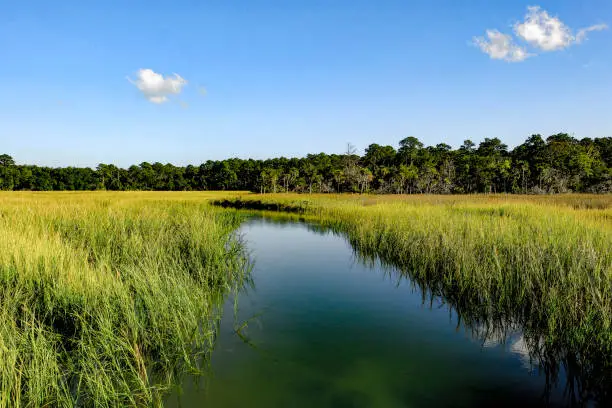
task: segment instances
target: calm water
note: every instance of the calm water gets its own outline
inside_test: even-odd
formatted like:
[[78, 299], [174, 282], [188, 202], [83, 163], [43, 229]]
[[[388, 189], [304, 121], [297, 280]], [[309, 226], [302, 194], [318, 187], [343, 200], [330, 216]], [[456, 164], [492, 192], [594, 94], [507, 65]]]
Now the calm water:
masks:
[[[518, 334], [502, 345], [473, 338], [470, 330], [458, 325], [456, 317], [439, 301], [423, 303], [421, 291], [396, 272], [380, 265], [368, 266], [358, 262], [350, 246], [342, 237], [310, 231], [306, 225], [297, 223], [281, 224], [259, 219], [249, 222], [242, 229], [255, 262], [254, 287], [239, 295], [239, 310], [236, 318], [231, 300], [226, 305], [215, 350], [212, 357], [212, 378], [197, 381], [190, 378], [184, 381], [181, 392], [169, 397], [167, 404], [176, 407], [417, 407], [532, 406], [544, 405], [545, 378], [530, 363]], [[242, 339], [233, 329], [247, 321], [248, 325], [241, 330]], [[552, 403], [560, 402], [559, 391], [552, 394]]]

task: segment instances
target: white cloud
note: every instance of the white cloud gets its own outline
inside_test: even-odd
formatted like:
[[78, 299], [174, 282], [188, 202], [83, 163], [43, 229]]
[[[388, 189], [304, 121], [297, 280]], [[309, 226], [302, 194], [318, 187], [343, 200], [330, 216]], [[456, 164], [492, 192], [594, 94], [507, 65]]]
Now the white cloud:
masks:
[[559, 18], [550, 16], [547, 11], [541, 10], [539, 6], [530, 6], [523, 22], [515, 24], [514, 29], [516, 35], [526, 41], [531, 45], [545, 51], [552, 51], [562, 49], [571, 45], [575, 40], [570, 28], [562, 22]]
[[602, 31], [608, 29], [608, 26], [605, 24], [598, 24], [589, 27], [583, 28], [579, 30], [576, 36], [576, 43], [581, 43], [588, 38], [587, 37], [588, 32], [597, 31]]
[[[557, 17], [550, 14], [538, 6], [529, 6], [523, 21], [514, 24], [513, 29], [517, 38], [524, 41], [532, 47], [542, 51], [555, 51], [565, 49], [572, 45], [581, 43], [585, 41], [589, 32], [602, 31], [609, 27], [605, 24], [599, 24], [580, 29], [574, 34], [571, 28]], [[494, 59], [500, 59], [513, 62], [523, 61], [529, 57], [536, 55], [528, 52], [526, 47], [515, 44], [511, 35], [502, 33], [497, 30], [486, 30], [488, 40], [482, 37], [474, 37], [474, 42], [484, 52]]]
[[483, 52], [487, 54], [493, 59], [499, 59], [511, 62], [521, 62], [531, 56], [524, 47], [519, 46], [514, 43], [511, 36], [500, 32], [497, 30], [487, 30], [486, 32], [487, 40], [483, 37], [475, 37], [474, 42]]
[[186, 80], [177, 74], [171, 76], [165, 77], [161, 74], [157, 73], [150, 69], [140, 69], [137, 73], [137, 80], [127, 79], [138, 88], [149, 101], [158, 104], [168, 101], [168, 96], [174, 94], [179, 94], [187, 83]]

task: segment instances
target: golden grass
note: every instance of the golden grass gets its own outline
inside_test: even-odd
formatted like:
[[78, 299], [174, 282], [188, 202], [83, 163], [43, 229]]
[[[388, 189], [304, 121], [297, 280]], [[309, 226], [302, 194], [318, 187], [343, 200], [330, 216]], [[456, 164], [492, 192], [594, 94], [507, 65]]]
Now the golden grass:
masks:
[[441, 296], [467, 321], [476, 324], [519, 324], [533, 345], [545, 345], [538, 352], [567, 360], [571, 354], [588, 376], [590, 388], [608, 387], [597, 373], [610, 372], [612, 349], [612, 196], [588, 195], [532, 196], [490, 195], [436, 196], [310, 195], [286, 194], [255, 195], [244, 192], [0, 192], [0, 407], [97, 405], [114, 406], [159, 405], [161, 396], [182, 370], [199, 371], [199, 356], [210, 354], [215, 334], [216, 307], [227, 292], [240, 286], [246, 266], [244, 251], [233, 232], [243, 218], [240, 212], [211, 207], [211, 201], [231, 207], [271, 211], [281, 210], [344, 234], [361, 257], [378, 257], [397, 266], [429, 293]]
[[136, 406], [161, 404], [161, 396], [183, 370], [198, 372], [212, 349], [218, 316], [216, 310], [225, 293], [241, 284], [246, 266], [245, 253], [233, 233], [241, 220], [234, 215], [212, 208], [204, 203], [219, 194], [113, 193], [1, 193], [0, 198], [0, 407], [39, 406]]

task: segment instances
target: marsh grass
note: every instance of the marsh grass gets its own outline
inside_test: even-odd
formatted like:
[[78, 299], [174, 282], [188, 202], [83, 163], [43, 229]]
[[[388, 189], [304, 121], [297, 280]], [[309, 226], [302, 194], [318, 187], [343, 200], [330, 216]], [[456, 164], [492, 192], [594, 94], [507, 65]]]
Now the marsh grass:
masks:
[[[553, 382], [563, 365], [571, 393], [579, 399], [610, 401], [612, 373], [612, 197], [591, 195], [548, 196], [453, 196], [253, 195], [246, 193], [19, 193], [0, 193], [0, 407], [59, 406], [161, 406], [163, 396], [182, 374], [205, 371], [220, 318], [220, 304], [229, 292], [241, 288], [248, 280], [248, 257], [235, 231], [246, 213], [229, 209], [258, 210], [258, 214], [311, 222], [316, 228], [330, 229], [346, 237], [362, 259], [378, 259], [396, 266], [428, 295], [444, 299], [466, 325], [485, 335], [503, 332], [509, 327], [520, 327], [531, 352]], [[228, 209], [211, 207], [210, 200]]]
[[331, 196], [316, 195], [312, 196], [279, 194], [252, 196], [217, 201], [221, 206], [268, 211], [258, 213], [278, 217], [280, 213], [269, 210], [289, 208], [292, 214], [281, 216], [312, 222], [346, 236], [359, 256], [366, 258], [378, 258], [399, 268], [427, 294], [444, 299], [464, 323], [482, 334], [503, 333], [510, 327], [520, 327], [532, 355], [541, 365], [551, 383], [556, 383], [561, 366], [566, 370], [568, 393], [578, 400], [611, 401], [612, 377], [612, 196], [575, 195], [546, 197], [504, 196]]
[[238, 289], [247, 277], [248, 263], [242, 244], [233, 232], [242, 219], [239, 215], [211, 208], [205, 202], [215, 194], [67, 193], [51, 194], [16, 193], [0, 195], [0, 407], [41, 406], [141, 406], [162, 405], [162, 396], [182, 372], [200, 373], [208, 360], [215, 337], [220, 302], [229, 291]]

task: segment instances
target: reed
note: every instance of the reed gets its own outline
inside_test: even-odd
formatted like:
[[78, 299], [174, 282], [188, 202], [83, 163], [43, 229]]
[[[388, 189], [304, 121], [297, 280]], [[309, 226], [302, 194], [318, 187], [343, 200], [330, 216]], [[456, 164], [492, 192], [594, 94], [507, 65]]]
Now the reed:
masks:
[[[219, 193], [106, 192], [0, 193], [0, 407], [59, 406], [162, 406], [162, 397], [184, 372], [201, 373], [205, 368], [214, 345], [222, 300], [247, 282], [249, 265], [244, 246], [234, 232], [246, 214], [243, 209], [270, 216], [304, 220], [346, 236], [361, 258], [377, 258], [394, 265], [430, 295], [442, 297], [470, 327], [497, 334], [509, 326], [520, 326], [535, 357], [565, 365], [566, 372], [574, 372], [581, 391], [609, 402], [612, 379], [612, 196], [587, 195], [547, 196], [394, 196]], [[549, 364], [545, 368], [555, 375], [559, 365]], [[211, 202], [228, 209], [212, 207]]]
[[243, 246], [233, 232], [242, 220], [240, 216], [212, 208], [205, 203], [211, 195], [116, 193], [9, 193], [0, 195], [0, 407], [43, 406], [140, 406], [162, 405], [162, 396], [182, 372], [201, 372], [212, 349], [221, 300], [229, 291], [237, 289], [247, 277], [248, 265]]

